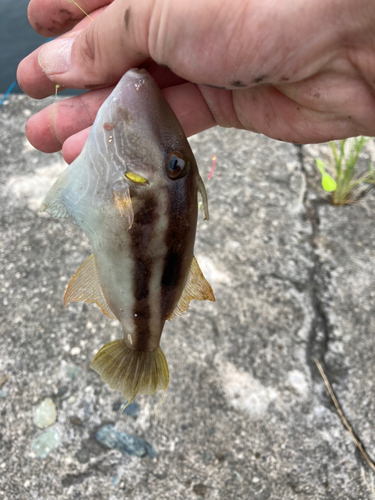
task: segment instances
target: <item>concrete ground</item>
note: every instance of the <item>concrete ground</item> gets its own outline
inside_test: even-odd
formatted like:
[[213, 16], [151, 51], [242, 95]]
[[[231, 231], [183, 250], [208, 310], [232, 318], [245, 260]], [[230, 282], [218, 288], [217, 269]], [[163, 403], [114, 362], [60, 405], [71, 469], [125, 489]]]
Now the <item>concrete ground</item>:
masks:
[[[297, 500], [303, 499], [350, 500], [375, 499], [372, 474], [339, 419], [312, 358], [320, 359], [347, 417], [370, 455], [375, 458], [375, 305], [375, 197], [372, 191], [353, 205], [333, 207], [320, 187], [313, 158], [327, 158], [328, 149], [326, 145], [298, 147], [242, 131], [215, 128], [192, 138], [191, 142], [203, 177], [207, 177], [215, 153], [218, 168], [208, 186], [211, 219], [205, 223], [200, 217], [195, 254], [215, 293], [216, 303], [193, 303], [187, 316], [167, 324], [161, 340], [172, 378], [155, 423], [154, 417], [161, 395], [139, 397], [128, 413], [121, 413], [122, 400], [119, 393], [110, 390], [88, 366], [96, 352], [105, 343], [121, 336], [119, 325], [109, 320], [93, 305], [73, 304], [64, 312], [62, 299], [68, 280], [90, 253], [90, 246], [81, 231], [64, 219], [57, 220], [36, 212], [45, 193], [64, 166], [60, 154], [44, 155], [29, 146], [23, 133], [26, 118], [47, 104], [21, 96], [11, 96], [0, 109], [0, 192], [1, 200], [0, 275], [0, 500], [23, 500], [218, 499]], [[34, 424], [39, 406], [48, 397], [57, 414], [43, 430]], [[370, 142], [361, 160], [364, 168], [374, 147]]]

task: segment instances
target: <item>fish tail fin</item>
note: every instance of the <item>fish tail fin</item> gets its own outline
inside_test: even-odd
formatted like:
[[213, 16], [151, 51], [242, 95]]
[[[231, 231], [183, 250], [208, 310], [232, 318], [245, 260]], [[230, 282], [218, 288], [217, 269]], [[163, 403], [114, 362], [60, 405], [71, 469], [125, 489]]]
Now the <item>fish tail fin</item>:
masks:
[[99, 374], [102, 380], [108, 384], [110, 388], [120, 391], [129, 404], [135, 398], [137, 394], [153, 394], [159, 390], [166, 390], [169, 382], [169, 372], [167, 362], [163, 352], [160, 347], [155, 351], [140, 351], [127, 347], [123, 339], [113, 341], [103, 346], [96, 355], [90, 366], [94, 370]]

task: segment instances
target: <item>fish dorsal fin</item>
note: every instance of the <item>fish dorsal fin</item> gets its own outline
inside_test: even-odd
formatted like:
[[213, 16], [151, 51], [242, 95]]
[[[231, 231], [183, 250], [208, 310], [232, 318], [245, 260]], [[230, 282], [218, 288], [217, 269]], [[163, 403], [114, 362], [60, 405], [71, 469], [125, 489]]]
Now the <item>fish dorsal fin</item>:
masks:
[[215, 299], [212, 288], [205, 278], [201, 270], [194, 255], [189, 272], [188, 278], [185, 287], [175, 308], [167, 319], [172, 321], [188, 311], [190, 301], [194, 299], [199, 300], [206, 300], [215, 301]]
[[64, 309], [71, 302], [84, 302], [88, 304], [95, 303], [100, 307], [103, 313], [111, 319], [117, 319], [113, 312], [111, 310], [105, 297], [100, 283], [100, 279], [97, 265], [95, 255], [91, 254], [86, 260], [78, 269], [71, 279], [64, 296]]

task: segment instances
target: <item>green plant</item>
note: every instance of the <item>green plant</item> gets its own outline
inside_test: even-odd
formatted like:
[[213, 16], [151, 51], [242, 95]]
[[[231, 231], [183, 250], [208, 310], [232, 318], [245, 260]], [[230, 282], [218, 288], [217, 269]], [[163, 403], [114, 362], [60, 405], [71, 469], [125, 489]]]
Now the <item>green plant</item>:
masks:
[[335, 205], [342, 205], [355, 202], [360, 194], [355, 189], [359, 184], [366, 183], [375, 184], [375, 172], [370, 163], [367, 173], [361, 174], [355, 171], [359, 155], [363, 147], [370, 139], [366, 137], [360, 136], [349, 141], [346, 139], [340, 141], [339, 147], [333, 142], [329, 142], [334, 158], [334, 163], [330, 169], [332, 176], [327, 172], [327, 165], [320, 159], [315, 159], [316, 165], [322, 175], [322, 186], [325, 191], [332, 192], [332, 203]]

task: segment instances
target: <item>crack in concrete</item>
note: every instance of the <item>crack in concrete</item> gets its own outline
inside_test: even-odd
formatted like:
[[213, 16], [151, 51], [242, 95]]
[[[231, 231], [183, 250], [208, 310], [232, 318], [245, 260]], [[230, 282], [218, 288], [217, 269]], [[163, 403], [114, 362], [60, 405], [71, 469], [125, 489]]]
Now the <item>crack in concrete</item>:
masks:
[[[321, 299], [321, 290], [323, 281], [322, 274], [322, 266], [318, 255], [316, 251], [317, 246], [316, 241], [319, 231], [320, 220], [317, 208], [321, 203], [320, 201], [312, 202], [308, 198], [308, 186], [304, 195], [303, 204], [306, 211], [306, 220], [311, 222], [312, 234], [310, 239], [311, 251], [311, 256], [313, 265], [309, 271], [309, 276], [311, 303], [314, 313], [314, 317], [311, 327], [306, 349], [306, 361], [310, 369], [312, 380], [320, 379], [314, 360], [316, 357], [321, 363], [325, 364], [325, 356], [329, 348], [329, 343], [331, 332], [331, 326], [326, 313], [323, 301]], [[305, 166], [302, 145], [296, 145], [297, 151], [297, 156], [301, 171], [305, 177], [307, 186], [307, 174]]]
[[293, 287], [300, 293], [301, 293], [305, 292], [308, 286], [304, 282], [300, 282], [279, 274], [275, 272], [270, 272], [272, 273], [267, 273], [261, 274], [257, 277], [259, 282], [268, 278], [271, 278], [275, 280], [289, 283], [292, 287]]

